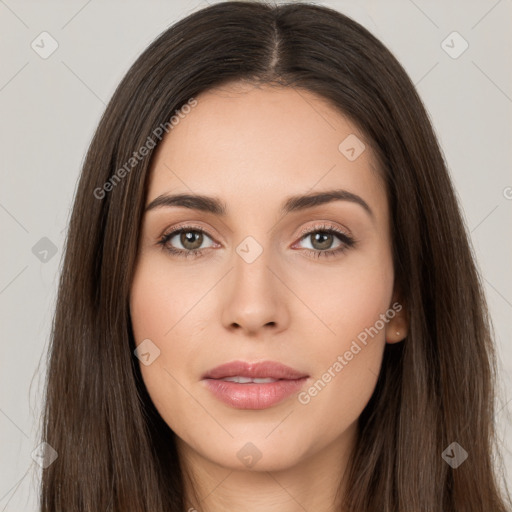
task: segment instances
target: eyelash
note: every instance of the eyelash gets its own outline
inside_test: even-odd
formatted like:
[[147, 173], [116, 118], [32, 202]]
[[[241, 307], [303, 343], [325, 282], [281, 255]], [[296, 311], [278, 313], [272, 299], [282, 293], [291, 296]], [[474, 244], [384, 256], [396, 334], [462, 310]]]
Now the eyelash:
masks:
[[[343, 243], [337, 248], [323, 251], [311, 249], [305, 249], [311, 256], [319, 258], [321, 256], [329, 257], [341, 254], [356, 245], [356, 240], [337, 228], [331, 225], [319, 225], [301, 232], [299, 241], [310, 235], [317, 233], [334, 234]], [[182, 226], [182, 227], [162, 236], [158, 243], [166, 251], [174, 256], [183, 257], [201, 257], [205, 249], [186, 250], [178, 249], [168, 245], [168, 242], [175, 236], [184, 232], [202, 233], [212, 238], [208, 233], [201, 228], [192, 225]]]

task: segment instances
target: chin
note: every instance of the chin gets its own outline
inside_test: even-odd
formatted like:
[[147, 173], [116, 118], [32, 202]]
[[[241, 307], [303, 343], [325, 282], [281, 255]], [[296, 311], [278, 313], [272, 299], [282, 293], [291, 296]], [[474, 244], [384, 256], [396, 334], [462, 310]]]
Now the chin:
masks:
[[304, 443], [299, 437], [286, 435], [286, 443], [279, 435], [271, 440], [272, 434], [268, 435], [271, 430], [266, 427], [259, 433], [255, 428], [251, 432], [246, 429], [244, 433], [238, 435], [228, 427], [234, 437], [228, 439], [224, 435], [222, 440], [209, 440], [212, 444], [205, 445], [205, 439], [200, 443], [190, 440], [186, 442], [197, 454], [215, 464], [231, 470], [264, 471], [279, 471], [292, 467], [300, 462], [306, 456], [305, 449], [297, 450], [299, 446], [304, 448]]

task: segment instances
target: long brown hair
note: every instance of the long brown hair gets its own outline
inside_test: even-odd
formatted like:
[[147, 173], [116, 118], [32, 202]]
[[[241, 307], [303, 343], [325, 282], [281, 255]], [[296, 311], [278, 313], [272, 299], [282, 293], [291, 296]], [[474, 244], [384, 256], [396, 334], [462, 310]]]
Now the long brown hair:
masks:
[[[192, 98], [214, 86], [237, 80], [309, 90], [321, 96], [358, 126], [370, 142], [386, 184], [390, 210], [396, 285], [408, 310], [409, 333], [404, 342], [386, 346], [382, 367], [374, 394], [359, 419], [359, 435], [349, 469], [345, 510], [357, 512], [473, 511], [500, 512], [507, 510], [495, 469], [494, 396], [495, 364], [491, 325], [481, 281], [446, 165], [422, 102], [408, 76], [394, 56], [366, 29], [337, 11], [321, 6], [297, 3], [273, 6], [257, 2], [222, 2], [189, 15], [161, 34], [137, 59], [116, 90], [103, 115], [85, 158], [71, 217], [50, 346], [42, 439], [58, 452], [58, 458], [42, 472], [41, 511], [185, 511], [183, 472], [176, 453], [174, 434], [155, 409], [142, 381], [130, 322], [129, 297], [150, 166], [159, 128]], [[444, 461], [441, 453], [455, 441], [470, 454], [456, 470]], [[148, 148], [146, 157], [130, 161], [143, 145]]]

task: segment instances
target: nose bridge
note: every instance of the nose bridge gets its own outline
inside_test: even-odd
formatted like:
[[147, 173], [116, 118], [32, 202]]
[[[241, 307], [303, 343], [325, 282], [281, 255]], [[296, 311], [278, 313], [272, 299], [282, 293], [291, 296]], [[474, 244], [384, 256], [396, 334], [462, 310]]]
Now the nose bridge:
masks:
[[251, 297], [251, 300], [260, 298], [265, 300], [276, 295], [272, 290], [276, 284], [272, 282], [274, 278], [272, 273], [269, 269], [272, 265], [272, 258], [268, 237], [259, 234], [257, 237], [250, 235], [246, 236], [238, 245], [235, 249], [235, 253], [233, 257], [234, 270], [233, 275], [235, 293], [241, 293], [239, 300]]

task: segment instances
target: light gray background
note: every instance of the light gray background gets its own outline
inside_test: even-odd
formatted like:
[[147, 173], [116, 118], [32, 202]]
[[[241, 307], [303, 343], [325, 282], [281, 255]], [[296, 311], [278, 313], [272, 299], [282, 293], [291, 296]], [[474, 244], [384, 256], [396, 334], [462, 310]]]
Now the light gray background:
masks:
[[[79, 171], [88, 145], [107, 102], [118, 83], [140, 52], [160, 33], [177, 20], [207, 5], [207, 1], [40, 1], [0, 0], [0, 120], [1, 162], [0, 215], [2, 246], [0, 265], [1, 348], [0, 363], [0, 511], [36, 510], [40, 469], [30, 457], [37, 444], [46, 353], [67, 221]], [[364, 25], [386, 44], [404, 66], [414, 82], [428, 110], [446, 158], [460, 200], [484, 282], [496, 334], [501, 375], [497, 420], [508, 476], [512, 475], [512, 435], [510, 427], [512, 388], [512, 314], [511, 235], [512, 206], [511, 143], [512, 94], [511, 65], [512, 59], [511, 0], [430, 2], [424, 0], [374, 1], [354, 2], [314, 2], [336, 8]], [[30, 46], [43, 30], [49, 32], [60, 46], [48, 59], [42, 59]], [[467, 50], [455, 60], [446, 53], [440, 43], [455, 30], [470, 44]], [[42, 237], [48, 237], [57, 248], [57, 254], [42, 263], [31, 250]]]

